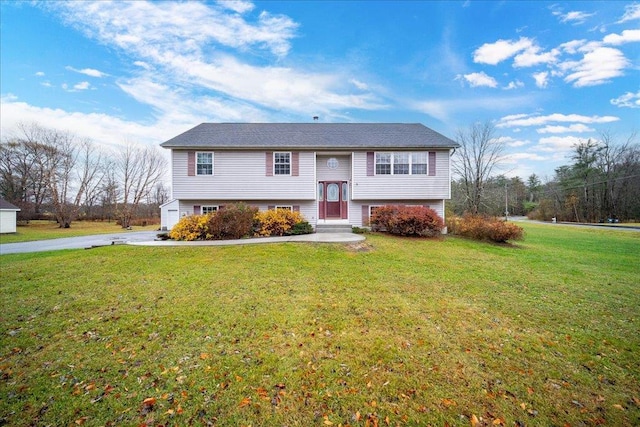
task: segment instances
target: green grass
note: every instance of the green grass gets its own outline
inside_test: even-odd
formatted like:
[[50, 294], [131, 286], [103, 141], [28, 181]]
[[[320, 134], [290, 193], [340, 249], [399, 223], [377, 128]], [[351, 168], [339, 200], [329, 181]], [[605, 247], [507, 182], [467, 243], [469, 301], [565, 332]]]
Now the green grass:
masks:
[[475, 419], [487, 425], [640, 425], [640, 290], [640, 233], [546, 225], [526, 224], [526, 239], [514, 246], [481, 243], [450, 237], [432, 241], [368, 235], [365, 244], [352, 245], [295, 243], [220, 247], [140, 247], [118, 246], [84, 250], [1, 256], [0, 415], [6, 425], [207, 425], [225, 426], [394, 425], [469, 425]]
[[[53, 239], [57, 238], [72, 237], [119, 232], [126, 232], [115, 221], [109, 222], [78, 221], [72, 222], [71, 227], [67, 229], [60, 228], [55, 221], [35, 220], [26, 225], [18, 226], [16, 233], [8, 234], [0, 234], [0, 244]], [[153, 225], [132, 227], [133, 231], [156, 230], [160, 227], [157, 223]]]

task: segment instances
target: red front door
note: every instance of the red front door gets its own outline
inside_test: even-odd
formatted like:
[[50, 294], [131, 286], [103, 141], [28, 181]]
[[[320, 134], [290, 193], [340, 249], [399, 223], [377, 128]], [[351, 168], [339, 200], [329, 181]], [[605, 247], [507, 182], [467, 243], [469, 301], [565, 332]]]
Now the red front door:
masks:
[[325, 185], [326, 209], [326, 218], [341, 218], [341, 190], [339, 182], [326, 182]]
[[319, 219], [344, 219], [348, 218], [347, 214], [348, 208], [348, 193], [347, 182], [343, 181], [321, 181], [319, 184]]

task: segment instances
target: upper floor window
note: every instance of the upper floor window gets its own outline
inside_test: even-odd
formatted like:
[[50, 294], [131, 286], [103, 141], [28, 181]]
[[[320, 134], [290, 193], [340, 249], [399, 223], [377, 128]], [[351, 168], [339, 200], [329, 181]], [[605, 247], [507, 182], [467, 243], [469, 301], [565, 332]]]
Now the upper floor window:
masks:
[[380, 175], [391, 174], [392, 153], [376, 153], [375, 160], [375, 167], [376, 175]]
[[196, 175], [213, 175], [213, 152], [196, 152]]
[[425, 152], [419, 152], [417, 153], [411, 153], [411, 174], [414, 175], [418, 174], [422, 174], [427, 175], [428, 154]]
[[377, 152], [375, 155], [375, 175], [427, 175], [428, 156], [427, 152]]
[[273, 164], [274, 170], [274, 175], [291, 175], [291, 152], [274, 152]]

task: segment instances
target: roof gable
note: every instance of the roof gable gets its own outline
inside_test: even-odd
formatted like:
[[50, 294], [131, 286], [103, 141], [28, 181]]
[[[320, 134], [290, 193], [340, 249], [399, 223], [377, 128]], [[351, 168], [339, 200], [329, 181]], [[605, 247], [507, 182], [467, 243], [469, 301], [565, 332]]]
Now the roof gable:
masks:
[[176, 149], [185, 148], [214, 149], [256, 149], [275, 148], [308, 149], [407, 149], [455, 148], [459, 146], [456, 142], [421, 124], [378, 123], [226, 123], [203, 123], [161, 144], [162, 147]]
[[3, 199], [0, 199], [0, 209], [3, 210], [11, 210], [20, 211], [20, 208]]

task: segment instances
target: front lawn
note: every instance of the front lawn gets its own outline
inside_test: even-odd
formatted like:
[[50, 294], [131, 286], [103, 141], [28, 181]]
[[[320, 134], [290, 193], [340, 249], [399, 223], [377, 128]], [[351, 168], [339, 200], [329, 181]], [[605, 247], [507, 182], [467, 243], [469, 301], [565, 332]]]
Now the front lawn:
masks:
[[640, 290], [640, 233], [525, 223], [526, 239], [514, 246], [480, 243], [453, 237], [427, 240], [368, 235], [366, 242], [351, 245], [294, 243], [217, 247], [149, 247], [115, 246], [94, 249], [0, 256], [2, 279], [0, 287], [0, 424], [16, 426], [41, 425], [208, 425], [222, 426], [527, 425], [592, 425], [631, 426], [640, 424]]

